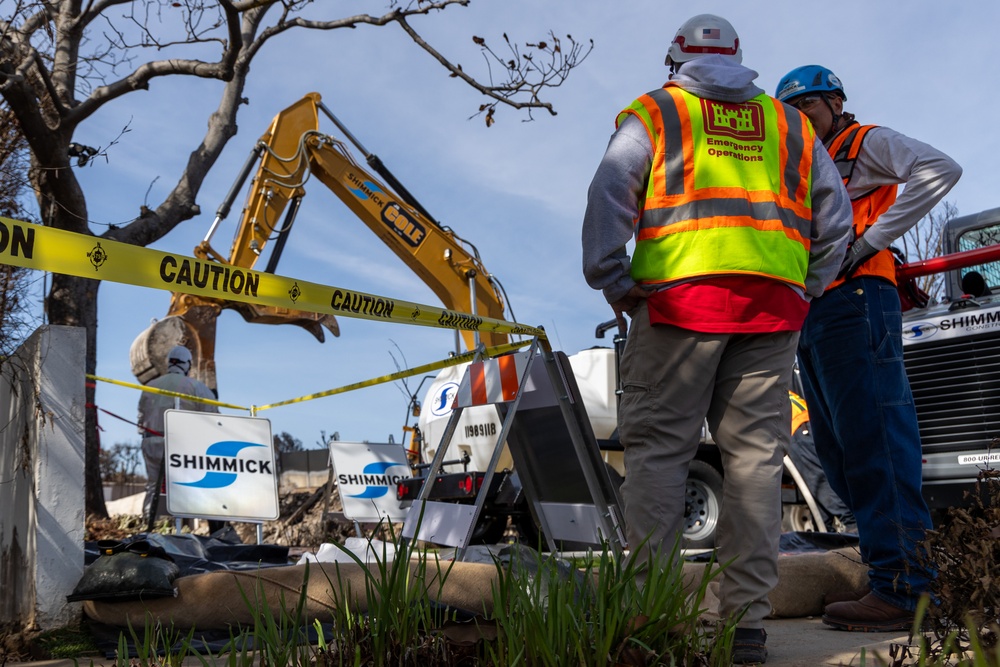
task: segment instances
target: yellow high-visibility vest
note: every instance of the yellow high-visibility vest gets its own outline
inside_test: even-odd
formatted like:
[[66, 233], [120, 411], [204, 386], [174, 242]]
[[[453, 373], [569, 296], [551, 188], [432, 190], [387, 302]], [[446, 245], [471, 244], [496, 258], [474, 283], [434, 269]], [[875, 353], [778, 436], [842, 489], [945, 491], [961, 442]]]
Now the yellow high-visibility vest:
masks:
[[655, 152], [637, 228], [631, 275], [638, 283], [659, 284], [713, 275], [750, 275], [764, 277], [803, 287], [808, 267], [812, 213], [811, 182], [814, 131], [803, 115], [764, 94], [738, 105], [696, 97], [669, 82], [662, 88], [643, 95], [618, 115], [618, 124], [630, 113], [644, 122]]
[[789, 396], [791, 403], [792, 410], [791, 425], [791, 433], [793, 434], [805, 423], [809, 421], [808, 409], [805, 400], [797, 394], [789, 390]]

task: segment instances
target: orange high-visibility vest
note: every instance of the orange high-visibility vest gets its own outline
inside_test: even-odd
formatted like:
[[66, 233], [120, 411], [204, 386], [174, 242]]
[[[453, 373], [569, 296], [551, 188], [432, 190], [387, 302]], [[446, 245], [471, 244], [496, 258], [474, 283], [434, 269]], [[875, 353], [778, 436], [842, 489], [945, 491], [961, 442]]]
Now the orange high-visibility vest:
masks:
[[[854, 228], [854, 240], [862, 235], [895, 201], [898, 187], [894, 184], [878, 187], [853, 199], [852, 204]], [[855, 121], [838, 134], [831, 143], [828, 150], [846, 186], [851, 179], [857, 158], [867, 132], [878, 126], [870, 125], [862, 126]], [[883, 278], [896, 285], [895, 257], [887, 247], [863, 263], [854, 273], [852, 277], [871, 276]], [[828, 290], [843, 284], [844, 279], [837, 279], [827, 288]]]
[[698, 97], [668, 82], [664, 87], [642, 96], [617, 116], [619, 125], [629, 113], [643, 121], [655, 152], [637, 227], [631, 275], [638, 283], [659, 284], [714, 275], [748, 275], [764, 277], [803, 287], [808, 266], [812, 213], [811, 180], [814, 131], [803, 116], [764, 94], [737, 105]]

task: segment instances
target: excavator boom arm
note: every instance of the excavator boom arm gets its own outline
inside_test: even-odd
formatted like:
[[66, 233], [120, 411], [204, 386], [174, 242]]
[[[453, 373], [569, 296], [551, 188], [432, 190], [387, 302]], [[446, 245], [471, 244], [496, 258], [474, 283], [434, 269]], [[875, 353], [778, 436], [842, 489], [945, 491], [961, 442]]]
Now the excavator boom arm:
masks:
[[[377, 157], [368, 153], [322, 103], [319, 93], [310, 93], [276, 115], [267, 131], [259, 139], [239, 178], [229, 192], [204, 240], [195, 249], [196, 257], [252, 269], [270, 241], [276, 240], [266, 271], [274, 271], [304, 192], [304, 185], [313, 175], [326, 186], [436, 294], [447, 308], [490, 318], [504, 319], [503, 296], [475, 252], [469, 252], [452, 231], [440, 226], [398, 181], [385, 171]], [[174, 345], [183, 344], [191, 348], [195, 358], [193, 374], [215, 391], [217, 386], [214, 360], [216, 320], [222, 309], [236, 309], [249, 323], [294, 324], [306, 329], [322, 342], [324, 328], [339, 336], [339, 327], [333, 316], [173, 293], [167, 317], [153, 324], [136, 339], [130, 352], [133, 372], [143, 383], [165, 372], [165, 352]], [[211, 246], [212, 238], [254, 164], [256, 171], [228, 257]], [[320, 109], [364, 152], [369, 163], [394, 186], [383, 184], [353, 159], [343, 142], [318, 131]], [[507, 342], [506, 334], [462, 331], [467, 347], [472, 350], [478, 341], [490, 346]], [[345, 301], [343, 309], [353, 307]]]
[[[350, 159], [340, 144], [332, 143], [325, 137], [315, 135], [309, 138], [308, 147], [313, 174], [348, 206], [356, 216], [418, 276], [438, 297], [447, 308], [496, 319], [503, 319], [504, 311], [502, 299], [480, 260], [457, 241], [454, 235], [428, 219]], [[482, 340], [489, 347], [507, 342], [506, 334], [480, 333]], [[468, 348], [472, 349], [474, 335], [464, 331]]]
[[[387, 178], [394, 186], [384, 184], [353, 158], [343, 142], [318, 130], [319, 110], [323, 110], [352, 141], [358, 143], [322, 104], [319, 94], [310, 93], [278, 114], [258, 145], [264, 148], [231, 255], [235, 261], [245, 260], [249, 252], [260, 252], [275, 232], [285, 232], [279, 222], [286, 207], [303, 196], [305, 183], [313, 176], [332, 192], [429, 287], [447, 308], [503, 320], [504, 309], [502, 296], [476, 254], [467, 250], [451, 231], [439, 226], [394, 178]], [[479, 333], [481, 340], [488, 346], [508, 342], [505, 334]], [[463, 332], [467, 347], [474, 348], [475, 333]], [[379, 163], [377, 158], [362, 149], [371, 163]]]

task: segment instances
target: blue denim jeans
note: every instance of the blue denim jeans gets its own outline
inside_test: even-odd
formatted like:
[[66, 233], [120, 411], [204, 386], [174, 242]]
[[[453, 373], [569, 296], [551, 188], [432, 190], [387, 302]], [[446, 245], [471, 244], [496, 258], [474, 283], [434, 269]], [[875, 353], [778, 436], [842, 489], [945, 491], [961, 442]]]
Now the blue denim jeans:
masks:
[[918, 553], [925, 530], [931, 527], [930, 513], [921, 493], [922, 469], [921, 447], [916, 413], [903, 362], [900, 301], [895, 286], [879, 278], [863, 277], [846, 282], [813, 301], [799, 340], [799, 362], [816, 448], [831, 486], [853, 512], [857, 521], [862, 559], [869, 567], [869, 580], [876, 596], [897, 606], [913, 610], [919, 595], [927, 590], [932, 577]]

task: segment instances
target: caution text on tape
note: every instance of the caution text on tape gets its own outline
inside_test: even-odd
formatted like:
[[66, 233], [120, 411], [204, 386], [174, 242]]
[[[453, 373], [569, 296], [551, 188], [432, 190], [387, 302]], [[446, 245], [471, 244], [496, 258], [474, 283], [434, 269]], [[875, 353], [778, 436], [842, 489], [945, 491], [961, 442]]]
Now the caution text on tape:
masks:
[[57, 273], [214, 298], [365, 319], [441, 328], [513, 334], [545, 338], [543, 329], [497, 319], [325, 285], [161, 251], [0, 217], [0, 263]]

